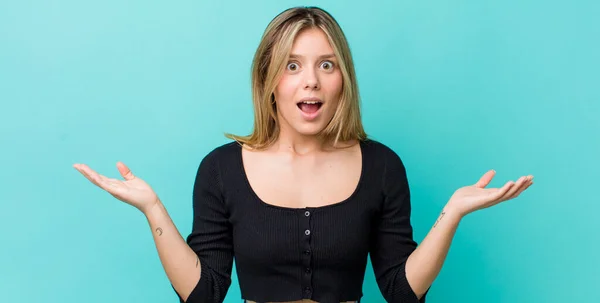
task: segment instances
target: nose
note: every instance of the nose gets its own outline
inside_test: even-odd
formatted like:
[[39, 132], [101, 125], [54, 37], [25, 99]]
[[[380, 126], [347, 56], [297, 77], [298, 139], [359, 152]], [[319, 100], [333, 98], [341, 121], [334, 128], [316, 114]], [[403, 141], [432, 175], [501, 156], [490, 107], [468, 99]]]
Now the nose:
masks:
[[315, 70], [313, 69], [307, 69], [305, 73], [305, 80], [304, 88], [306, 89], [317, 90], [321, 87], [320, 86], [319, 80]]

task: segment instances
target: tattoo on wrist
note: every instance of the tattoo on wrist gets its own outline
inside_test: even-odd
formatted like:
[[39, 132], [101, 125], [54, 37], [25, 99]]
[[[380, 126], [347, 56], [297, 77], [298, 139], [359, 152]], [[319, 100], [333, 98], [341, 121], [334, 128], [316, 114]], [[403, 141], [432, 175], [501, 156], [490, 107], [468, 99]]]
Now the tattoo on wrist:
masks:
[[436, 221], [433, 227], [434, 229], [437, 225], [441, 220], [445, 214], [445, 210], [444, 212], [443, 210], [439, 217]]
[[159, 227], [155, 230], [158, 232], [159, 236], [161, 236], [163, 232], [161, 228]]

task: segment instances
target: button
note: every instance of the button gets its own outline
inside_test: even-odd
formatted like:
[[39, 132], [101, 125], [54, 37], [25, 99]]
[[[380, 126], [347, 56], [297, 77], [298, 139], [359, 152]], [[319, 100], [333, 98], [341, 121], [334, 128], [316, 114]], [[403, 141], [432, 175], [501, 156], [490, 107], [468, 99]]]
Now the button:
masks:
[[310, 212], [308, 211], [306, 211], [305, 214], [306, 217], [310, 216]]
[[305, 235], [308, 235], [306, 236], [310, 235], [310, 230], [305, 230]]
[[305, 271], [308, 275], [309, 274], [311, 273], [311, 269], [310, 268], [306, 268]]
[[305, 250], [304, 253], [306, 255], [310, 255], [311, 251], [310, 253], [310, 250]]

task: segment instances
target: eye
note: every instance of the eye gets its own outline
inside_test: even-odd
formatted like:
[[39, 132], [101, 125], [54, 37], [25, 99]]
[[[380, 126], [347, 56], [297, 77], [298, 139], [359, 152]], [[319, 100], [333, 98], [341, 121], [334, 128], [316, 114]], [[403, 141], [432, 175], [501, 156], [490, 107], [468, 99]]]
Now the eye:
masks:
[[296, 71], [298, 69], [298, 65], [296, 63], [292, 62], [290, 62], [289, 64], [288, 62], [287, 69], [291, 71]]
[[329, 61], [324, 61], [321, 65], [322, 68], [326, 70], [330, 70], [333, 69], [334, 65], [333, 62]]

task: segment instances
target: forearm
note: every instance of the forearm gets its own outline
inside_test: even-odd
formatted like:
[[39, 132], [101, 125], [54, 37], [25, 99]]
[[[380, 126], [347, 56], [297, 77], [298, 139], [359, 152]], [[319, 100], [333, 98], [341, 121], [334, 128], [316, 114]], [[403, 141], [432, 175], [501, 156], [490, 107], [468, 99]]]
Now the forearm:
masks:
[[181, 297], [186, 300], [196, 285], [200, 277], [200, 263], [198, 257], [185, 241], [176, 228], [163, 204], [159, 202], [145, 214], [152, 231], [153, 237], [158, 253], [160, 260], [169, 279], [174, 288]]
[[462, 215], [446, 206], [430, 231], [422, 242], [409, 257], [406, 266], [406, 274], [408, 282], [418, 298], [421, 298], [426, 291], [431, 285], [441, 270], [457, 228], [462, 217]]

